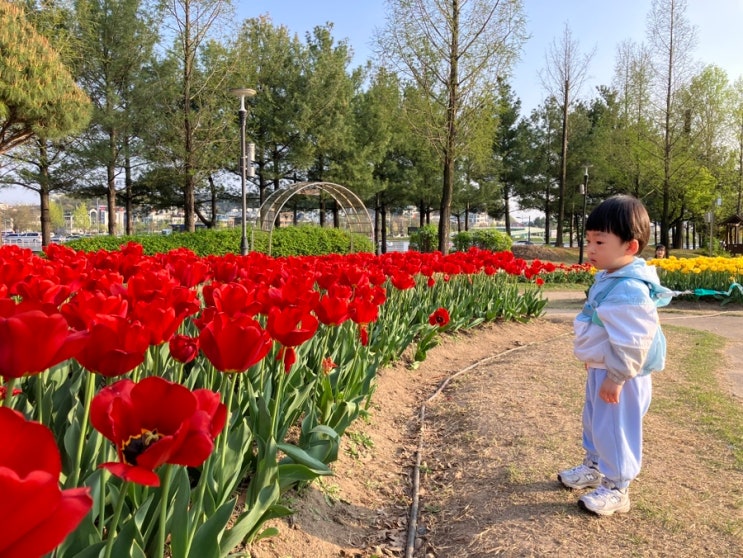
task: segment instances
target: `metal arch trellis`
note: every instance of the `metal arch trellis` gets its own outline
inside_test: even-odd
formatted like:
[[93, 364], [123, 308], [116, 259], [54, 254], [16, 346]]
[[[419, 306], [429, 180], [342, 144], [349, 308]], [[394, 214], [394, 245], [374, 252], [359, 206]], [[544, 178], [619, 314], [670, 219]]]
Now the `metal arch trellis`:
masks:
[[[261, 205], [256, 223], [256, 228], [269, 233], [268, 250], [270, 256], [272, 248], [272, 234], [277, 217], [290, 199], [297, 194], [318, 195], [322, 192], [328, 193], [337, 203], [342, 223], [349, 232], [366, 235], [373, 243], [374, 235], [372, 222], [366, 207], [359, 197], [347, 188], [337, 184], [326, 182], [300, 182], [274, 192]], [[353, 250], [353, 235], [351, 235], [351, 250]]]

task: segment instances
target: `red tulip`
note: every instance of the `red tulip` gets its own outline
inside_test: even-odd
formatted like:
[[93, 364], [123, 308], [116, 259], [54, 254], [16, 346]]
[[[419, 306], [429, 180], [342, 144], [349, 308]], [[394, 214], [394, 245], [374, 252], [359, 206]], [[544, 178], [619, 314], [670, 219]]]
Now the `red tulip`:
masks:
[[137, 384], [126, 378], [104, 388], [93, 398], [91, 406], [91, 425], [116, 446], [119, 461], [101, 465], [113, 474], [125, 480], [148, 486], [159, 486], [159, 477], [153, 470], [166, 463], [194, 467], [201, 466], [214, 449], [214, 440], [223, 429], [227, 418], [227, 407], [219, 401], [219, 394], [203, 389], [192, 391], [181, 385], [153, 376], [144, 379]]
[[69, 286], [61, 285], [56, 281], [38, 275], [28, 276], [26, 280], [17, 283], [16, 288], [18, 294], [26, 301], [32, 301], [50, 304], [57, 307], [69, 297], [71, 290]]
[[229, 283], [225, 284], [211, 283], [204, 287], [203, 291], [205, 299], [208, 305], [213, 305], [219, 312], [223, 312], [230, 315], [244, 314], [252, 317], [261, 311], [262, 307], [262, 303], [256, 300], [256, 289], [249, 289], [244, 285], [240, 283]]
[[119, 376], [131, 371], [144, 361], [145, 354], [149, 346], [149, 333], [140, 323], [129, 323], [126, 319], [119, 316], [99, 316], [90, 327], [87, 333], [87, 341], [84, 347], [76, 356], [77, 361], [90, 371], [109, 377]]
[[66, 319], [59, 313], [49, 315], [39, 310], [23, 311], [21, 306], [6, 299], [0, 306], [0, 376], [7, 378], [18, 378], [27, 374], [39, 373], [74, 356], [78, 352], [84, 341], [82, 335], [70, 332]]
[[0, 539], [0, 557], [5, 558], [36, 558], [47, 554], [60, 544], [69, 533], [74, 530], [91, 508], [93, 503], [88, 488], [79, 488], [62, 491], [59, 487], [59, 477], [61, 470], [61, 460], [53, 435], [50, 430], [41, 424], [25, 420], [23, 416], [7, 408], [0, 408], [0, 465], [0, 524], [2, 528]]
[[433, 326], [443, 327], [449, 323], [450, 317], [448, 311], [444, 308], [439, 308], [429, 316], [429, 324]]
[[318, 321], [306, 308], [289, 307], [282, 309], [274, 306], [269, 312], [266, 329], [272, 337], [282, 345], [286, 347], [291, 347], [300, 345], [311, 338], [317, 330], [318, 326]]
[[258, 322], [247, 316], [229, 316], [223, 313], [215, 313], [211, 321], [205, 324], [200, 333], [199, 338], [200, 349], [216, 369], [225, 372], [243, 372], [264, 358], [271, 348], [272, 344], [271, 336], [264, 330]]
[[401, 273], [399, 272], [392, 275], [390, 279], [393, 286], [399, 290], [406, 290], [415, 287], [416, 284], [415, 279], [412, 275], [405, 273]]
[[106, 294], [100, 291], [93, 292], [85, 290], [82, 290], [77, 292], [71, 300], [61, 306], [60, 311], [65, 317], [72, 328], [79, 330], [86, 330], [98, 315], [114, 315], [123, 317], [127, 317], [129, 305], [127, 300], [121, 295], [114, 295]]
[[321, 296], [314, 308], [314, 312], [322, 324], [337, 326], [349, 319], [350, 315], [349, 305], [351, 297], [353, 293], [350, 287], [338, 284], [329, 286], [325, 295]]
[[378, 314], [378, 305], [368, 300], [361, 298], [354, 298], [351, 303], [349, 310], [351, 319], [358, 324], [367, 324], [376, 321]]
[[341, 324], [350, 318], [349, 302], [349, 298], [339, 298], [326, 295], [320, 298], [314, 310], [318, 318], [323, 324], [336, 326]]
[[176, 334], [170, 339], [169, 344], [170, 352], [174, 359], [183, 363], [187, 363], [195, 359], [198, 354], [199, 348], [199, 340], [196, 338], [184, 335]]

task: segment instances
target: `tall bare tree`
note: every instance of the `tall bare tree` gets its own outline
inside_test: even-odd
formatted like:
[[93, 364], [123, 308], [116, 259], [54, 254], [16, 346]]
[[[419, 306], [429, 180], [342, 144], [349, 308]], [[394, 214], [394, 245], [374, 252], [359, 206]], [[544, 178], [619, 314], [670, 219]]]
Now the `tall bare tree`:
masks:
[[211, 47], [217, 48], [213, 41], [226, 35], [234, 12], [231, 0], [161, 0], [165, 13], [164, 35], [175, 39], [170, 54], [180, 73], [177, 109], [178, 113], [169, 115], [179, 124], [177, 152], [170, 155], [173, 160], [177, 159], [182, 183], [184, 218], [185, 231], [195, 231], [195, 196], [197, 184], [205, 177], [205, 169], [200, 159], [211, 152], [215, 140], [204, 139], [205, 120], [213, 118], [213, 111], [202, 110], [217, 93], [227, 88], [227, 73], [223, 64], [207, 67], [199, 64], [199, 58]]
[[731, 111], [731, 118], [730, 122], [735, 141], [735, 155], [737, 167], [736, 185], [737, 191], [736, 214], [740, 216], [743, 209], [743, 77], [738, 77], [733, 84], [732, 88]]
[[540, 73], [540, 78], [543, 86], [550, 96], [556, 100], [562, 112], [562, 136], [561, 158], [559, 178], [559, 189], [558, 210], [556, 232], [556, 246], [563, 246], [563, 224], [565, 216], [565, 208], [568, 154], [569, 108], [575, 101], [584, 83], [595, 48], [589, 53], [581, 53], [578, 41], [574, 39], [569, 25], [565, 22], [562, 37], [554, 39], [545, 56], [546, 66]]
[[456, 163], [479, 124], [483, 101], [496, 89], [497, 77], [507, 75], [526, 37], [522, 2], [518, 0], [387, 0], [387, 18], [385, 27], [378, 35], [381, 65], [388, 64], [412, 81], [426, 98], [425, 111], [410, 118], [417, 129], [437, 150], [443, 162], [443, 181], [440, 205], [439, 248], [444, 254], [448, 252], [451, 210], [454, 188]]
[[689, 83], [694, 69], [692, 55], [696, 42], [696, 30], [686, 17], [687, 0], [653, 0], [647, 23], [647, 37], [652, 59], [653, 74], [655, 78], [655, 93], [653, 97], [655, 105], [655, 121], [662, 134], [661, 160], [663, 165], [661, 227], [661, 244], [670, 245], [668, 234], [671, 223], [671, 202], [673, 193], [674, 173], [674, 157], [678, 148], [683, 144], [685, 124], [683, 115], [679, 116], [682, 101], [681, 94]]

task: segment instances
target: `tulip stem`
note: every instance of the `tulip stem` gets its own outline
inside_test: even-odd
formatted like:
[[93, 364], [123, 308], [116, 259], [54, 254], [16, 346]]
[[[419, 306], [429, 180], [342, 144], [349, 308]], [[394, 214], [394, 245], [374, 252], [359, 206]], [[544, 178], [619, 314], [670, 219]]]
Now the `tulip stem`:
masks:
[[43, 379], [47, 373], [43, 372], [36, 375], [35, 379], [36, 405], [37, 406], [36, 411], [38, 422], [39, 422], [48, 426], [52, 426], [45, 422], [44, 410], [43, 401]]
[[102, 468], [100, 472], [99, 483], [99, 493], [98, 500], [99, 508], [98, 513], [99, 533], [102, 540], [103, 536], [105, 525], [105, 514], [106, 500], [105, 496], [106, 480], [106, 470]]
[[5, 384], [6, 389], [2, 405], [6, 407], [12, 408], [12, 396], [16, 380], [15, 378], [7, 378]]
[[169, 495], [173, 466], [167, 464], [163, 480], [161, 486], [160, 513], [160, 518], [158, 536], [158, 543], [155, 551], [154, 558], [163, 558], [164, 552], [167, 529], [167, 515], [169, 499]]
[[80, 433], [74, 466], [72, 473], [72, 480], [71, 487], [76, 487], [80, 478], [80, 474], [82, 465], [82, 456], [86, 439], [92, 399], [95, 391], [95, 374], [89, 372], [86, 378], [86, 386], [84, 406], [84, 412], [82, 421], [80, 425]]
[[107, 531], [107, 538], [104, 558], [110, 558], [111, 556], [113, 545], [115, 538], [116, 532], [126, 498], [126, 494], [129, 488], [129, 481], [123, 481], [120, 490], [115, 510], [109, 527]]
[[[224, 383], [229, 393], [223, 395], [227, 398], [225, 402], [229, 417], [233, 417], [232, 410], [232, 406], [234, 393], [237, 388], [237, 382], [240, 380], [238, 374], [225, 374], [226, 377]], [[223, 471], [225, 465], [227, 440], [230, 429], [228, 424], [221, 433], [220, 448], [220, 472]]]

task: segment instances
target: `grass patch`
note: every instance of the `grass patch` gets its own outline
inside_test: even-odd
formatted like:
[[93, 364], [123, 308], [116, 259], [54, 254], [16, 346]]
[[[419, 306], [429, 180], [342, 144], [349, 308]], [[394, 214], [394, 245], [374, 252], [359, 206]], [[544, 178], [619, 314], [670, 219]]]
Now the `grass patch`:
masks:
[[693, 350], [683, 351], [683, 356], [678, 367], [679, 381], [675, 386], [672, 398], [653, 401], [661, 408], [683, 424], [691, 425], [690, 417], [695, 417], [693, 423], [701, 432], [722, 442], [732, 452], [735, 470], [743, 471], [743, 418], [740, 412], [740, 403], [720, 388], [715, 369], [709, 364], [721, 361], [725, 341], [716, 335], [672, 326], [664, 326], [664, 330], [673, 332], [684, 337], [684, 342], [693, 345]]

